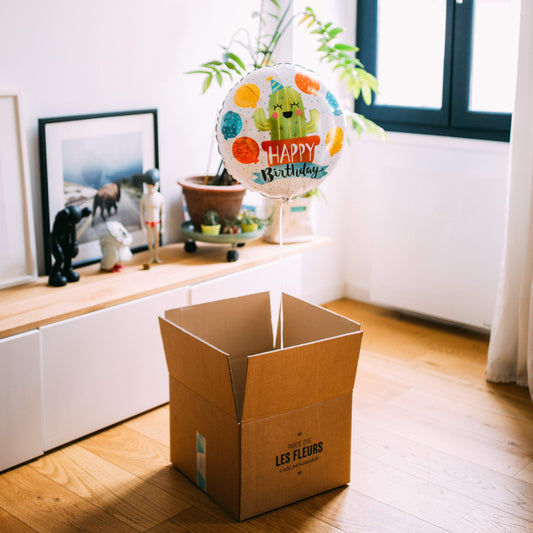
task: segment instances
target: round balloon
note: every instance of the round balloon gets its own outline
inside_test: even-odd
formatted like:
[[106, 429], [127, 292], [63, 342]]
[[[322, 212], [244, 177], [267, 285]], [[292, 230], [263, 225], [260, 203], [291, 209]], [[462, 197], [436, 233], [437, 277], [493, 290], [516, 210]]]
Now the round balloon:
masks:
[[313, 73], [299, 66], [288, 64], [280, 64], [270, 67], [259, 68], [248, 74], [230, 90], [220, 111], [216, 132], [219, 151], [230, 174], [248, 189], [272, 198], [287, 199], [302, 195], [320, 185], [336, 166], [342, 154], [344, 138], [345, 121], [336, 98]]

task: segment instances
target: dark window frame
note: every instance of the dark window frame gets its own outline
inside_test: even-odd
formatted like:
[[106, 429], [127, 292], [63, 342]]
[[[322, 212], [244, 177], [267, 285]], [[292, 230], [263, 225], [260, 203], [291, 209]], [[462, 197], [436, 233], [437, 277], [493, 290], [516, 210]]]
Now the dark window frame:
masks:
[[[446, 0], [446, 20], [442, 104], [441, 109], [429, 109], [397, 106], [377, 105], [373, 101], [369, 107], [360, 99], [356, 101], [355, 110], [377, 123], [386, 130], [414, 133], [472, 138], [503, 141], [509, 141], [511, 118], [511, 113], [474, 112], [468, 109], [470, 78], [470, 63], [472, 44], [473, 0], [463, 0], [461, 4], [454, 0]], [[378, 4], [378, 0], [358, 0], [357, 15], [357, 39], [360, 50], [359, 57], [369, 72], [376, 75]]]

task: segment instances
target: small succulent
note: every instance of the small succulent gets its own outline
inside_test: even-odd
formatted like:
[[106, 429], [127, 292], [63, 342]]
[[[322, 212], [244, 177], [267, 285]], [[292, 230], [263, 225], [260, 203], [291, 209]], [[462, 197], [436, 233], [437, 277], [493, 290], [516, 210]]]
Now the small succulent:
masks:
[[208, 210], [204, 215], [204, 225], [210, 226], [214, 226], [219, 224], [219, 216], [216, 210]]
[[243, 211], [239, 217], [239, 221], [240, 225], [248, 225], [257, 224], [258, 228], [260, 229], [271, 224], [272, 222], [272, 216], [267, 219], [263, 219], [254, 215], [254, 214], [247, 211]]
[[237, 234], [239, 233], [241, 229], [240, 225], [239, 220], [235, 218], [236, 219], [228, 220], [229, 219], [224, 220], [222, 231], [223, 234]]

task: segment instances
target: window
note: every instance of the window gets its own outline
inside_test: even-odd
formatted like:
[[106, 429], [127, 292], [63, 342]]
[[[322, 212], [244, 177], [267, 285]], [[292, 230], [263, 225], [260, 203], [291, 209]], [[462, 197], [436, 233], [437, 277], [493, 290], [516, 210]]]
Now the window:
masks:
[[376, 75], [380, 84], [380, 92], [369, 107], [358, 99], [355, 109], [388, 130], [508, 141], [514, 97], [518, 43], [520, 0], [358, 0], [357, 38], [360, 49], [359, 57], [368, 71]]

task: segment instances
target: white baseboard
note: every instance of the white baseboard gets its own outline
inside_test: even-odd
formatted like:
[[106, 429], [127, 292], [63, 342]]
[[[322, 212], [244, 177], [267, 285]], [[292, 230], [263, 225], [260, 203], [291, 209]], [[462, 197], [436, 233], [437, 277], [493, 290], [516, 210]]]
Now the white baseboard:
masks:
[[345, 283], [345, 297], [348, 298], [359, 301], [366, 302], [370, 303], [370, 296], [369, 291], [367, 286], [362, 286], [355, 284], [349, 283]]

